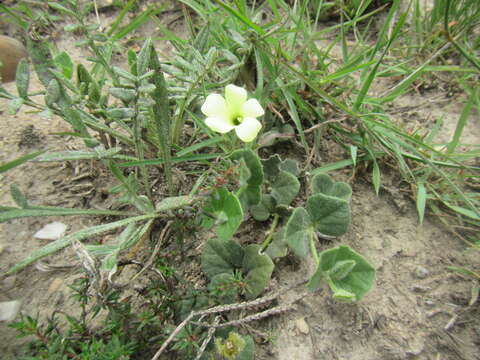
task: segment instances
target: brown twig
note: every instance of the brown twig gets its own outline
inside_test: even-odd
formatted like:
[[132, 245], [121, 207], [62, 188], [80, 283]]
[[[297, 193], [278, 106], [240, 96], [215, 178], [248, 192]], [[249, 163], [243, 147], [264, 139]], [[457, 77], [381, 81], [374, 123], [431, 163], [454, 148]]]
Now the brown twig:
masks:
[[172, 223], [172, 221], [168, 221], [167, 223], [162, 230], [162, 231], [156, 244], [154, 250], [151, 255], [149, 259], [145, 264], [145, 265], [136, 275], [132, 277], [131, 281], [133, 281], [146, 271], [146, 270], [152, 266], [154, 262], [156, 257], [158, 254], [163, 243], [163, 240]]
[[343, 122], [349, 118], [348, 116], [345, 116], [338, 119], [333, 119], [322, 122], [313, 126], [308, 129], [305, 130], [304, 133], [307, 134], [319, 128], [328, 124]]
[[[158, 360], [168, 346], [178, 334], [194, 317], [216, 314], [224, 312], [256, 307], [272, 301], [281, 295], [290, 290], [307, 282], [307, 280], [302, 280], [291, 285], [277, 292], [251, 301], [240, 303], [216, 306], [209, 309], [192, 312], [184, 319], [170, 335], [155, 354], [151, 360]], [[277, 309], [273, 313], [278, 313], [282, 306], [291, 306], [292, 303], [280, 306], [269, 310]], [[251, 316], [254, 317], [256, 314]]]
[[[210, 342], [215, 332], [215, 330], [216, 328], [212, 326], [212, 327], [209, 328], [206, 339], [203, 341], [201, 346], [195, 358], [195, 360], [200, 360], [200, 359], [204, 352], [207, 346]], [[213, 324], [214, 325], [218, 325], [220, 321], [220, 316], [216, 316], [214, 321]]]

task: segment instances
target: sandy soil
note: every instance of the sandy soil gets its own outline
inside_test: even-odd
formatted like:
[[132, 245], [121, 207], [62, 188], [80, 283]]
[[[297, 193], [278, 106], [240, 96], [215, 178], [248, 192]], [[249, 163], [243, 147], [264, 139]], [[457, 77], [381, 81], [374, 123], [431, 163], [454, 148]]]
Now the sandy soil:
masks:
[[[296, 305], [295, 310], [254, 325], [258, 333], [269, 334], [271, 341], [258, 346], [257, 359], [312, 359], [378, 360], [382, 359], [469, 360], [480, 359], [480, 319], [478, 305], [469, 306], [473, 281], [447, 271], [447, 266], [479, 265], [478, 254], [467, 251], [463, 243], [452, 236], [433, 219], [427, 218], [423, 226], [419, 226], [414, 204], [399, 192], [396, 176], [387, 172], [381, 194], [376, 197], [372, 186], [359, 176], [353, 184], [353, 224], [347, 235], [333, 242], [322, 242], [318, 248], [324, 249], [344, 242], [361, 253], [375, 265], [377, 272], [375, 288], [358, 304], [346, 304], [333, 301], [325, 288], [308, 295]], [[104, 191], [111, 182], [101, 170], [89, 163], [51, 164], [27, 163], [0, 176], [0, 205], [13, 205], [8, 192], [10, 184], [15, 183], [33, 204], [73, 207], [105, 205]], [[21, 299], [23, 313], [34, 315], [38, 313], [44, 318], [57, 309], [75, 313], [68, 286], [81, 272], [79, 267], [47, 272], [31, 266], [18, 274], [5, 279], [0, 284], [0, 301]], [[80, 148], [82, 144], [51, 134], [71, 130], [59, 118], [43, 119], [25, 108], [15, 116], [7, 114], [5, 101], [0, 98], [0, 163], [39, 149], [60, 150], [69, 147]], [[32, 238], [33, 234], [45, 224], [58, 220], [67, 224], [69, 233], [95, 223], [100, 219], [76, 218], [23, 219], [0, 224], [0, 270], [4, 271], [46, 242]], [[398, 100], [392, 110], [405, 108], [398, 113], [398, 119], [410, 126], [428, 126], [441, 115], [445, 115], [442, 136], [444, 142], [451, 136], [461, 110], [462, 97], [449, 98], [438, 89], [422, 95], [407, 95]], [[282, 287], [304, 277], [311, 270], [311, 265], [285, 261], [275, 269], [272, 286]], [[15, 331], [0, 323], [1, 352], [14, 358], [22, 341], [15, 340]], [[469, 122], [464, 143], [478, 143], [480, 139], [479, 114], [473, 114]], [[50, 265], [66, 265], [78, 263], [70, 248], [46, 259]], [[72, 47], [69, 39], [59, 38], [57, 45], [68, 50], [76, 60], [83, 56]], [[36, 90], [42, 87], [33, 79], [31, 90]], [[348, 174], [333, 174], [338, 179], [346, 178]], [[282, 300], [287, 301], [295, 292], [289, 292]], [[7, 84], [6, 88], [14, 92], [15, 84]]]

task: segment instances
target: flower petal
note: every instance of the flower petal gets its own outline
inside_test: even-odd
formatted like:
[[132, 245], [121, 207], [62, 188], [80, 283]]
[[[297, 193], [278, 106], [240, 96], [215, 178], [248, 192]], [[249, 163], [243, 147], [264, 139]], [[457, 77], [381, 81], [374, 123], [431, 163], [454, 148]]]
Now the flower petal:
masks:
[[244, 103], [242, 107], [242, 115], [245, 117], [250, 117], [255, 118], [264, 115], [265, 112], [259, 102], [255, 99], [250, 99]]
[[242, 109], [243, 104], [247, 101], [247, 91], [240, 87], [231, 84], [226, 86], [225, 91], [225, 97], [229, 113], [230, 112], [234, 116], [238, 116], [238, 115]]
[[221, 95], [217, 94], [209, 94], [201, 108], [203, 114], [209, 117], [224, 117], [227, 112], [227, 108], [225, 99]]
[[227, 117], [223, 117], [219, 116], [221, 117], [209, 117], [205, 119], [205, 122], [207, 126], [211, 129], [216, 132], [223, 133], [221, 134], [226, 133], [232, 130], [235, 126], [229, 121]]
[[235, 127], [235, 131], [237, 135], [242, 141], [247, 142], [254, 140], [260, 130], [262, 126], [260, 122], [256, 119], [252, 117], [246, 117], [241, 124]]

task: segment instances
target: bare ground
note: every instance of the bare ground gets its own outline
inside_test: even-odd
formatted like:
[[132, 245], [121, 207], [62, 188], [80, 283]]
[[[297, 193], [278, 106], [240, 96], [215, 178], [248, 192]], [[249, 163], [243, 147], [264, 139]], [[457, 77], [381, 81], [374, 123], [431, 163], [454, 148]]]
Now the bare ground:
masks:
[[[320, 250], [343, 242], [361, 253], [375, 265], [377, 272], [375, 287], [358, 305], [333, 302], [326, 288], [306, 295], [296, 306], [294, 310], [252, 326], [256, 338], [259, 342], [257, 359], [325, 359], [374, 360], [379, 359], [471, 360], [480, 359], [480, 320], [478, 303], [469, 306], [473, 282], [447, 270], [447, 266], [479, 265], [478, 253], [469, 252], [462, 242], [451, 235], [433, 219], [427, 218], [423, 225], [419, 226], [413, 202], [401, 193], [394, 173], [384, 177], [384, 187], [379, 196], [375, 196], [372, 186], [359, 175], [353, 184], [353, 224], [348, 234], [337, 241], [320, 243]], [[104, 191], [110, 184], [100, 169], [90, 164], [49, 164], [27, 163], [0, 176], [0, 205], [12, 205], [8, 192], [9, 186], [14, 182], [33, 204], [65, 206], [105, 205]], [[70, 291], [67, 285], [81, 273], [78, 268], [46, 272], [31, 266], [19, 274], [5, 279], [0, 284], [0, 301], [22, 299], [22, 312], [32, 315], [39, 313], [43, 319], [57, 309], [74, 314], [79, 311], [69, 297]], [[45, 120], [25, 109], [15, 116], [6, 114], [6, 101], [0, 100], [1, 117], [0, 126], [0, 163], [38, 149], [65, 150], [65, 139], [49, 134], [70, 129], [57, 118]], [[69, 232], [85, 227], [99, 219], [67, 218], [18, 219], [0, 225], [0, 267], [3, 272], [45, 242], [33, 238], [33, 234], [45, 224], [58, 219], [69, 225]], [[450, 137], [461, 110], [461, 98], [448, 99], [441, 90], [420, 95], [416, 94], [402, 97], [393, 109], [401, 109], [397, 118], [408, 126], [430, 126], [438, 116], [445, 115], [442, 137], [446, 141]], [[312, 269], [310, 264], [282, 261], [275, 270], [271, 288], [279, 288], [305, 277]], [[4, 356], [14, 358], [23, 340], [15, 340], [15, 331], [0, 322], [0, 335]], [[479, 117], [474, 113], [469, 122], [464, 143], [478, 143], [480, 139]], [[47, 259], [51, 265], [69, 265], [77, 261], [72, 251], [67, 249]], [[74, 57], [80, 57], [65, 39], [57, 44], [67, 48]], [[287, 301], [298, 292], [291, 291], [280, 300]], [[91, 175], [75, 180], [80, 175], [93, 170]], [[33, 89], [39, 89], [39, 83], [33, 82]], [[9, 90], [14, 89], [14, 84], [6, 84]], [[262, 345], [260, 339], [271, 339]], [[81, 146], [72, 141], [71, 146]]]

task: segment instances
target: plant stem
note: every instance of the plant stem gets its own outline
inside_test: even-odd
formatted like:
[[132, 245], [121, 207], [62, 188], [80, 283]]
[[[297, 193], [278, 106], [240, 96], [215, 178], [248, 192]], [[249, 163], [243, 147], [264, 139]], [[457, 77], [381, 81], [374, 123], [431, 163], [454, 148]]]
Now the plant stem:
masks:
[[458, 44], [452, 36], [450, 32], [449, 21], [448, 22], [450, 7], [450, 0], [447, 0], [446, 4], [444, 20], [444, 26], [448, 41], [453, 44], [458, 51], [475, 67], [480, 71], [480, 64], [466, 51]]
[[310, 246], [311, 252], [315, 262], [315, 263], [318, 268], [319, 263], [319, 259], [315, 244], [315, 236], [313, 232], [312, 233], [310, 237]]
[[[139, 116], [139, 107], [138, 103], [139, 99], [139, 85], [140, 84], [136, 83], [136, 95], [134, 101], [134, 114], [133, 118], [134, 128], [134, 134], [135, 150], [136, 156], [140, 161], [144, 161], [144, 154], [142, 141], [141, 136], [141, 129]], [[138, 169], [140, 174], [137, 173], [137, 177], [139, 174], [142, 178], [142, 182], [146, 193], [148, 198], [153, 201], [152, 197], [151, 188], [148, 177], [148, 171], [144, 165], [140, 165]]]
[[279, 215], [277, 214], [275, 214], [270, 228], [267, 236], [263, 242], [261, 246], [261, 252], [264, 252], [271, 242], [273, 238], [273, 235], [278, 224], [279, 219]]

